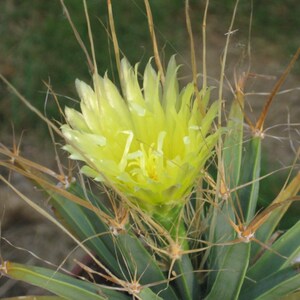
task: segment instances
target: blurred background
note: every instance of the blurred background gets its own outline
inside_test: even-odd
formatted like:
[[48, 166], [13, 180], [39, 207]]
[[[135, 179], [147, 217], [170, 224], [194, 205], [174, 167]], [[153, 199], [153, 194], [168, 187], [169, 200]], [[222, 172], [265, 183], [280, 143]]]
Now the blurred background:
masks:
[[[23, 0], [0, 0], [0, 73], [6, 78], [36, 107], [52, 120], [60, 121], [57, 105], [52, 96], [47, 93], [46, 83], [51, 86], [57, 95], [61, 107], [78, 105], [74, 82], [78, 78], [87, 82], [91, 81], [86, 59], [72, 32], [59, 1]], [[300, 7], [297, 0], [276, 0], [254, 1], [241, 0], [238, 10], [230, 45], [226, 73], [229, 83], [234, 86], [234, 73], [238, 76], [250, 66], [250, 70], [256, 76], [247, 83], [246, 92], [254, 95], [247, 97], [247, 110], [251, 119], [255, 121], [270, 91], [300, 45]], [[69, 251], [73, 244], [50, 224], [34, 212], [12, 193], [8, 187], [0, 183], [0, 205], [2, 237], [13, 243], [13, 247], [5, 240], [1, 240], [1, 255], [6, 259], [36, 263], [36, 259], [28, 251], [17, 249], [21, 247], [32, 251], [43, 258], [59, 264]], [[267, 119], [266, 128], [264, 168], [266, 172], [290, 165], [300, 144], [300, 61], [298, 61], [281, 90], [293, 89], [288, 93], [278, 95]], [[19, 99], [0, 81], [0, 143], [13, 146], [13, 131], [18, 142], [23, 134], [20, 151], [25, 156], [55, 169], [54, 153], [46, 125], [22, 104]], [[162, 58], [165, 63], [172, 54], [177, 54], [177, 60], [185, 65], [180, 73], [183, 81], [190, 79], [190, 53], [186, 26], [183, 0], [150, 0], [152, 11]], [[114, 0], [113, 4], [116, 27], [120, 48], [132, 64], [140, 62], [140, 71], [153, 53], [143, 0]], [[220, 59], [222, 55], [235, 1], [231, 0], [216, 1], [211, 0], [207, 21], [207, 62], [211, 85], [217, 86], [220, 69]], [[102, 76], [107, 71], [112, 78], [117, 78], [112, 45], [107, 33], [108, 24], [106, 0], [87, 0], [88, 4], [94, 39], [99, 72]], [[190, 0], [192, 25], [194, 31], [199, 71], [201, 71], [202, 43], [201, 39], [202, 21], [205, 1]], [[85, 44], [89, 48], [86, 23], [81, 0], [64, 0], [74, 23]], [[262, 187], [265, 196], [261, 200], [262, 206], [272, 200], [282, 185], [287, 171], [277, 173], [275, 181], [263, 180]], [[38, 291], [5, 279], [0, 279], [0, 297], [32, 293], [38, 293]], [[43, 198], [42, 194], [16, 174], [11, 180], [18, 188], [37, 201]], [[293, 211], [283, 227], [297, 219], [300, 211], [299, 206], [293, 206]], [[251, 13], [253, 13], [250, 42], [251, 48], [251, 57], [246, 56], [249, 39], [249, 27]], [[225, 94], [229, 101], [232, 97], [229, 86], [225, 87]], [[55, 241], [55, 249], [50, 251], [47, 242]], [[0, 169], [1, 174], [8, 175], [6, 170]], [[42, 201], [47, 206], [47, 198]]]
[[[1, 39], [0, 50], [0, 72], [28, 99], [40, 110], [46, 110], [49, 117], [58, 117], [57, 108], [51, 98], [45, 103], [47, 89], [42, 82], [50, 83], [57, 94], [77, 98], [73, 83], [76, 78], [90, 80], [85, 57], [74, 36], [58, 0], [54, 1], [30, 0], [32, 1], [0, 0], [0, 35]], [[258, 1], [253, 0], [253, 18], [251, 44], [252, 48], [251, 72], [257, 72], [256, 68], [261, 65], [265, 75], [278, 76], [282, 71], [299, 45], [300, 9], [297, 0]], [[123, 1], [113, 1], [116, 26], [120, 47], [124, 53], [132, 63], [139, 61], [144, 64], [152, 54], [152, 48], [149, 36], [143, 0], [127, 0]], [[178, 59], [189, 65], [189, 46], [186, 30], [183, 0], [174, 0], [170, 1], [152, 0], [151, 4], [161, 52], [166, 59], [172, 54], [177, 53]], [[218, 1], [212, 1], [208, 14], [208, 36], [209, 76], [218, 77], [219, 65], [219, 58], [222, 52], [235, 0], [223, 0], [222, 4]], [[110, 75], [115, 74], [113, 48], [106, 32], [108, 26], [106, 0], [89, 0], [88, 2], [93, 30], [98, 64], [101, 75], [108, 70]], [[11, 120], [17, 130], [35, 128], [36, 117], [27, 118], [29, 113], [12, 94], [1, 85], [0, 119], [2, 127], [10, 127]], [[251, 1], [241, 0], [234, 29], [238, 30], [233, 34], [230, 52], [235, 54], [237, 58], [229, 60], [229, 67], [237, 64], [244, 53], [248, 40], [249, 21], [251, 10]], [[74, 1], [66, 0], [65, 2], [76, 26], [85, 44], [89, 46], [82, 1], [78, 0]], [[204, 1], [190, 0], [191, 14], [198, 53], [199, 62], [201, 57], [201, 25], [204, 5]], [[300, 74], [299, 62], [293, 70], [293, 74]], [[59, 97], [62, 105], [67, 101], [64, 97]], [[232, 69], [228, 68], [226, 76], [231, 76]]]

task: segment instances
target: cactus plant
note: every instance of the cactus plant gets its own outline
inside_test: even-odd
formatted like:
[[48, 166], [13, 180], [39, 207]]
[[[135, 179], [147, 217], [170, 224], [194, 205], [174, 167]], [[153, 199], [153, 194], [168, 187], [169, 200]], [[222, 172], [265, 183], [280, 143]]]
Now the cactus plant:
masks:
[[[90, 64], [93, 75], [93, 88], [80, 81], [75, 81], [81, 102], [81, 112], [69, 108], [65, 109], [66, 123], [59, 127], [44, 118], [52, 130], [65, 139], [64, 149], [69, 153], [71, 159], [81, 161], [81, 170], [79, 176], [64, 176], [30, 161], [1, 144], [0, 154], [8, 159], [0, 160], [0, 165], [17, 172], [32, 180], [48, 194], [57, 219], [22, 194], [1, 175], [1, 180], [7, 183], [26, 202], [63, 230], [81, 247], [94, 265], [77, 262], [88, 276], [6, 261], [1, 263], [1, 274], [39, 286], [57, 295], [35, 297], [35, 299], [190, 299], [279, 299], [297, 292], [300, 286], [299, 260], [300, 254], [300, 222], [296, 223], [282, 234], [273, 239], [278, 224], [293, 201], [299, 200], [300, 172], [288, 181], [271, 204], [262, 210], [258, 209], [262, 144], [264, 135], [264, 122], [271, 102], [300, 53], [299, 49], [273, 90], [256, 124], [252, 124], [244, 112], [245, 97], [243, 92], [248, 74], [242, 76], [238, 82], [226, 124], [221, 121], [223, 73], [221, 74], [219, 100], [212, 102], [210, 98], [210, 90], [204, 79], [202, 88], [197, 87], [197, 70], [193, 71], [193, 81], [180, 90], [177, 76], [178, 68], [173, 56], [170, 61], [165, 74], [159, 59], [149, 3], [145, 1], [158, 72], [148, 63], [141, 84], [138, 78], [138, 67], [132, 67], [124, 57], [121, 61], [114, 29], [111, 4], [108, 0], [111, 27], [120, 78], [121, 91], [105, 76], [98, 76], [95, 62]], [[88, 190], [84, 183], [83, 176], [88, 176], [98, 189]], [[243, 128], [246, 121], [253, 133], [245, 141]], [[102, 200], [103, 189], [107, 190], [108, 200]], [[187, 13], [187, 22], [192, 44], [191, 29]], [[225, 67], [226, 52], [221, 66]], [[215, 165], [215, 173], [208, 165]], [[30, 105], [21, 95], [21, 100]]]

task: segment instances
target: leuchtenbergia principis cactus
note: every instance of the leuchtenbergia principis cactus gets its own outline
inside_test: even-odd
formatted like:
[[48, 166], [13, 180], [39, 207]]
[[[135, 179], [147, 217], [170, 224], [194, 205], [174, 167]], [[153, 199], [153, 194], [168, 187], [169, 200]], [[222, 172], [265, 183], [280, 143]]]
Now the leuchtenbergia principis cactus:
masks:
[[[271, 238], [283, 216], [292, 202], [298, 200], [297, 194], [300, 187], [300, 173], [291, 179], [268, 207], [258, 211], [259, 186], [261, 174], [261, 145], [263, 141], [263, 125], [270, 103], [299, 55], [300, 49], [276, 85], [257, 123], [253, 124], [246, 118], [253, 135], [244, 141], [244, 93], [245, 75], [237, 84], [234, 100], [231, 105], [227, 123], [220, 127], [222, 99], [214, 102], [210, 100], [210, 89], [205, 85], [200, 89], [195, 86], [196, 78], [181, 88], [177, 78], [178, 68], [174, 55], [170, 58], [165, 75], [156, 51], [153, 57], [160, 71], [155, 71], [150, 58], [140, 81], [137, 65], [132, 67], [126, 58], [118, 61], [118, 48], [114, 41], [120, 78], [120, 89], [107, 76], [99, 77], [95, 64], [93, 70], [93, 87], [77, 79], [76, 86], [80, 100], [80, 111], [70, 108], [65, 108], [66, 123], [58, 129], [51, 122], [47, 121], [66, 141], [64, 148], [70, 155], [70, 159], [81, 161], [80, 174], [106, 187], [110, 202], [101, 200], [100, 191], [88, 191], [81, 180], [67, 177], [27, 160], [2, 145], [0, 153], [10, 159], [0, 161], [1, 165], [25, 175], [49, 194], [51, 204], [62, 223], [60, 223], [14, 188], [4, 177], [0, 177], [27, 202], [72, 237], [89, 257], [95, 267], [78, 262], [80, 266], [89, 276], [83, 278], [75, 274], [5, 261], [0, 265], [2, 274], [40, 286], [56, 295], [39, 299], [165, 299], [169, 300], [184, 299], [230, 300], [235, 299], [278, 299], [296, 292], [300, 285], [299, 261], [300, 253], [300, 221], [295, 224], [275, 239]], [[156, 42], [153, 27], [149, 27], [155, 50]], [[211, 173], [208, 164], [215, 164], [216, 174]], [[145, 1], [150, 24], [149, 3]], [[112, 4], [108, 1], [109, 12]], [[111, 25], [113, 38], [115, 33]]]

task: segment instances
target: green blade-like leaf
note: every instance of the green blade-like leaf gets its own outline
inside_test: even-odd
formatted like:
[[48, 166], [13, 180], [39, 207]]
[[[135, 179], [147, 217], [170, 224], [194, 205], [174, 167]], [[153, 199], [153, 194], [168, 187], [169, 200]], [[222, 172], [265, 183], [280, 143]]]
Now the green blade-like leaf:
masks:
[[2, 298], [0, 299], [2, 300], [65, 300], [65, 298], [57, 296], [16, 296], [18, 297]]
[[299, 289], [300, 285], [300, 274], [299, 270], [295, 267], [290, 266], [277, 272], [266, 278], [258, 282], [250, 287], [246, 289], [242, 289], [242, 291], [239, 299], [256, 300], [269, 300], [280, 299], [284, 296], [289, 294]]
[[[189, 255], [182, 255], [179, 259], [175, 260], [173, 270], [178, 277], [175, 281], [177, 289], [180, 295], [180, 299], [193, 299], [193, 294], [199, 294], [200, 292], [197, 287], [196, 282], [194, 271]], [[182, 208], [175, 208], [170, 215], [169, 213], [168, 216], [155, 214], [155, 220], [167, 230], [172, 238], [181, 244], [181, 249], [185, 251], [189, 250], [189, 246], [187, 238], [187, 234], [184, 222], [179, 216], [179, 212], [180, 212]], [[176, 224], [176, 226], [173, 225]]]
[[300, 251], [300, 221], [299, 221], [276, 241], [272, 246], [271, 250], [266, 250], [266, 251], [255, 264], [251, 267], [247, 273], [247, 278], [250, 279], [245, 282], [245, 288], [255, 285], [254, 281], [255, 282], [267, 277], [288, 265], [295, 256], [299, 255]]
[[195, 299], [196, 296], [200, 298], [200, 293], [199, 288], [197, 285], [193, 267], [190, 259], [188, 255], [186, 254], [176, 261], [174, 265], [174, 269], [175, 273], [179, 276], [175, 281], [177, 287], [180, 294], [180, 299], [185, 299], [187, 300], [192, 299], [190, 300]]
[[[76, 204], [79, 209], [80, 209], [82, 213], [89, 221], [91, 223], [94, 230], [98, 235], [98, 237], [105, 245], [108, 250], [112, 253], [116, 252], [115, 242], [112, 233], [109, 229], [107, 224], [98, 216], [92, 211], [88, 209]], [[107, 208], [103, 201], [93, 194], [92, 192], [84, 191], [81, 185], [75, 182], [70, 186], [68, 190], [73, 194], [89, 202], [94, 206], [98, 208], [107, 215], [113, 217], [111, 213]], [[85, 235], [87, 239], [93, 235]], [[79, 223], [81, 222], [76, 222]]]
[[225, 179], [226, 184], [228, 188], [232, 188], [237, 186], [239, 181], [241, 166], [242, 155], [243, 139], [244, 114], [242, 110], [244, 105], [244, 97], [242, 93], [238, 91], [236, 97], [231, 106], [230, 112], [226, 126], [227, 130], [227, 134], [224, 141], [224, 145], [222, 153], [223, 161], [224, 165]]
[[139, 298], [139, 299], [144, 300], [158, 300], [171, 299], [169, 298], [164, 298], [160, 297], [160, 295], [155, 293], [149, 288], [144, 288], [146, 289], [142, 289], [142, 291], [138, 294]]
[[[122, 233], [116, 236], [117, 247], [119, 247], [122, 257], [119, 257], [119, 261], [125, 268], [129, 269], [131, 274], [131, 278], [137, 278], [141, 284], [145, 285], [147, 284], [153, 284], [153, 286], [151, 285], [151, 289], [158, 295], [164, 299], [178, 299], [174, 291], [170, 285], [167, 279], [156, 262], [155, 257], [148, 252], [145, 247], [137, 237], [133, 235], [129, 234], [122, 234]], [[162, 281], [163, 283], [156, 284], [154, 283]]]
[[[224, 174], [221, 175], [221, 179], [228, 190], [237, 186], [239, 180], [242, 155], [243, 133], [244, 114], [242, 110], [244, 105], [244, 97], [242, 93], [238, 91], [234, 100], [231, 106], [230, 113], [228, 117], [228, 122], [226, 126], [227, 130], [227, 133], [225, 137], [222, 154]], [[234, 231], [228, 220], [231, 219], [234, 223], [235, 221], [234, 209], [232, 205], [235, 201], [235, 193], [231, 193], [230, 197], [232, 201], [225, 204], [219, 207], [215, 208], [213, 219], [212, 218], [210, 229], [211, 240], [216, 243], [219, 243], [234, 239]], [[209, 251], [209, 268], [214, 270], [219, 269], [225, 256], [226, 247], [215, 247]], [[217, 275], [217, 272], [210, 272], [208, 276], [208, 285], [211, 287]]]
[[[119, 277], [125, 279], [130, 280], [136, 276], [139, 280], [141, 284], [145, 284], [154, 283], [160, 281], [166, 281], [166, 278], [155, 261], [154, 257], [152, 257], [141, 243], [135, 236], [128, 233], [123, 233], [117, 236], [112, 237], [108, 227], [95, 213], [73, 202], [58, 195], [52, 195], [51, 202], [59, 214], [77, 236], [83, 239], [94, 237], [86, 241], [86, 245], [93, 250], [104, 264]], [[161, 293], [162, 296], [176, 298], [175, 294], [171, 287], [167, 283], [154, 286], [150, 288], [157, 293]], [[72, 184], [69, 190], [76, 195], [83, 198], [85, 197], [82, 188], [78, 185]], [[90, 192], [88, 195], [89, 201], [98, 206], [93, 196]]]
[[237, 299], [242, 285], [244, 280], [249, 261], [250, 253], [250, 243], [239, 243], [231, 246], [227, 246], [226, 256], [223, 261], [223, 263], [218, 271], [215, 281], [210, 292], [204, 300], [213, 300], [217, 299], [228, 300], [232, 300]]
[[123, 278], [124, 274], [121, 269], [114, 255], [115, 251], [112, 251], [113, 245], [109, 249], [108, 245], [114, 244], [108, 227], [95, 213], [84, 207], [83, 207], [60, 195], [51, 193], [51, 198], [50, 202], [53, 206], [57, 215], [61, 218], [64, 225], [71, 230], [74, 235], [85, 242], [85, 245], [94, 252], [105, 265], [119, 277]]
[[[274, 209], [270, 214], [267, 221], [258, 229], [255, 235], [258, 240], [263, 243], [267, 243], [276, 228], [292, 202], [288, 202], [288, 203], [281, 207]], [[300, 188], [300, 171], [284, 190], [283, 189], [272, 203], [278, 203], [283, 202], [294, 196], [299, 192]], [[253, 244], [251, 250], [251, 258], [254, 259], [261, 247], [259, 244]]]
[[34, 266], [30, 266], [9, 262], [5, 262], [1, 269], [2, 273], [14, 279], [21, 280], [45, 289], [61, 297], [72, 300], [105, 300], [108, 298], [111, 300], [129, 300], [130, 298], [124, 294], [115, 290], [86, 281], [80, 280], [53, 270]]
[[254, 137], [244, 144], [245, 152], [243, 159], [243, 167], [241, 170], [241, 174], [240, 178], [239, 185], [250, 184], [238, 190], [238, 200], [242, 209], [243, 213], [243, 217], [246, 223], [248, 223], [252, 220], [255, 215], [257, 206], [258, 195], [259, 189], [259, 182], [261, 163], [261, 137]]
[[[214, 220], [212, 221], [214, 228], [212, 239], [216, 244], [220, 244], [229, 241], [234, 240], [235, 233], [232, 227], [229, 222], [229, 218], [234, 221], [235, 217], [233, 209], [231, 203], [226, 203], [219, 210], [215, 210]], [[223, 246], [219, 245], [221, 246], [216, 246], [212, 248], [209, 252], [208, 263], [208, 269], [213, 270], [217, 270], [221, 269], [228, 250], [228, 246]], [[214, 271], [213, 272], [209, 272], [208, 277], [208, 289], [209, 291], [215, 282], [218, 272]]]

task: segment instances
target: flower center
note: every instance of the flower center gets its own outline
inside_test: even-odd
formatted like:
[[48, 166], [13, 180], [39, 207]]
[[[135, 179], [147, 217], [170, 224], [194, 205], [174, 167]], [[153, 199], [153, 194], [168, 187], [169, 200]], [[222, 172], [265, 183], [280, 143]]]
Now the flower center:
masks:
[[146, 169], [149, 177], [154, 180], [157, 181], [158, 179], [157, 166], [157, 162], [158, 158], [157, 155], [157, 151], [153, 150], [153, 146], [155, 145], [151, 145], [150, 149], [149, 147], [147, 162], [146, 163]]
[[136, 155], [134, 159], [129, 163], [128, 162], [128, 166], [131, 170], [131, 172], [130, 172], [132, 176], [137, 176], [142, 175], [143, 177], [147, 177], [152, 179], [153, 180], [157, 181], [158, 179], [158, 168], [159, 164], [163, 164], [163, 155], [156, 150], [154, 148], [155, 144], [154, 143], [149, 147], [148, 152], [145, 148], [143, 144], [140, 144], [140, 150], [138, 150], [139, 155]]
[[136, 152], [128, 153], [130, 146], [132, 142], [133, 136], [129, 136], [127, 143], [127, 151], [124, 151], [123, 160], [124, 162], [124, 156], [126, 156], [127, 170], [131, 175], [132, 177], [136, 177], [137, 180], [144, 180], [148, 178], [155, 181], [159, 181], [159, 174], [163, 173], [164, 165], [164, 160], [163, 143], [166, 133], [164, 132], [160, 132], [157, 139], [157, 142], [150, 145], [149, 146], [142, 143], [141, 142], [139, 148]]

